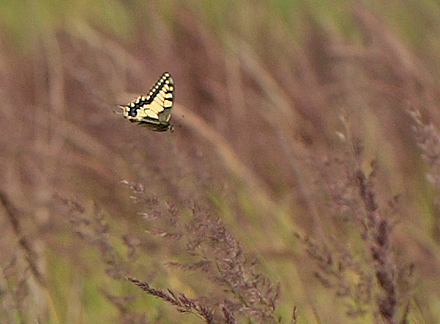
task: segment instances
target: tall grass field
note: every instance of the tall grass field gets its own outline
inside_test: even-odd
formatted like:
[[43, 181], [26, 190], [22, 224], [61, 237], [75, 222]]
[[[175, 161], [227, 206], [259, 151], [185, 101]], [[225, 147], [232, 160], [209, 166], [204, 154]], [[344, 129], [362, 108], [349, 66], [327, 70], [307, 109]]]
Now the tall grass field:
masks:
[[[260, 0], [226, 1], [156, 0], [25, 1], [6, 0], [0, 1], [0, 324], [149, 324], [153, 323], [264, 324], [440, 324], [440, 40], [440, 4], [435, 1], [312, 1]], [[148, 93], [163, 73], [168, 71], [174, 80], [172, 120], [174, 131], [156, 132], [126, 120], [120, 107]]]

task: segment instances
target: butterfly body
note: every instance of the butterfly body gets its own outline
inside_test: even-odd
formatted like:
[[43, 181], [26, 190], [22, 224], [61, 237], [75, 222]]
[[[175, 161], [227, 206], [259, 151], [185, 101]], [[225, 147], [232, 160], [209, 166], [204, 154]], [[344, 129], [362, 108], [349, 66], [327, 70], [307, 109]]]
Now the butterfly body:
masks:
[[148, 127], [154, 131], [172, 131], [173, 127], [170, 123], [171, 117], [171, 113], [174, 97], [174, 85], [172, 77], [169, 73], [165, 72], [152, 88], [147, 96], [140, 96], [132, 102], [126, 105], [121, 105], [124, 117], [132, 122], [137, 122], [139, 125]]

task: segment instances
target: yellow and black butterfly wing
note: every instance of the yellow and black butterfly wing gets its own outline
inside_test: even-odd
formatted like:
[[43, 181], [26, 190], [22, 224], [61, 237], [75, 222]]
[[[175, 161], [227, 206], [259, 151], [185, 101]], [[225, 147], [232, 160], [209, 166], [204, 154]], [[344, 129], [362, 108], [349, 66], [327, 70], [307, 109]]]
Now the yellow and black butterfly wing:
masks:
[[155, 131], [165, 131], [174, 129], [170, 123], [171, 115], [171, 110], [173, 105], [174, 95], [174, 85], [173, 80], [170, 74], [165, 72], [152, 88], [147, 96], [141, 96], [127, 105], [121, 106], [123, 109], [123, 116], [133, 122], [138, 122], [140, 125], [145, 126]]

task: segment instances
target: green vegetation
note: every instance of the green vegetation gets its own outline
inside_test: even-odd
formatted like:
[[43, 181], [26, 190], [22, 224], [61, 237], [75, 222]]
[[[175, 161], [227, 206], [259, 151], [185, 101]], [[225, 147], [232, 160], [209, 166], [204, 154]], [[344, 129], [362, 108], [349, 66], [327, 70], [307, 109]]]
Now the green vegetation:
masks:
[[[439, 247], [440, 133], [439, 106], [440, 7], [435, 1], [378, 2], [268, 1], [15, 1], [7, 0], [0, 2], [0, 228], [0, 322], [64, 324], [99, 323], [388, 323], [440, 323], [440, 251]], [[144, 94], [165, 70], [171, 73], [175, 83], [174, 132], [157, 133], [126, 121], [116, 107]]]

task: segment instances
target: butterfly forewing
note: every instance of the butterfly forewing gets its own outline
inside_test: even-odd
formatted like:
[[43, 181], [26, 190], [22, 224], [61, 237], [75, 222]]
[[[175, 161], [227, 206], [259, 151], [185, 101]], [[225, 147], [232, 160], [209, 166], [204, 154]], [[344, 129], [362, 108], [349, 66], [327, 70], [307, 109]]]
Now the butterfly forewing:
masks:
[[165, 72], [152, 88], [147, 96], [140, 96], [134, 101], [122, 107], [124, 117], [133, 122], [137, 122], [141, 125], [146, 126], [151, 129], [157, 131], [161, 131], [172, 130], [172, 127], [169, 122], [171, 118], [171, 111], [173, 104], [174, 94], [173, 96], [174, 86], [173, 80], [170, 74]]

